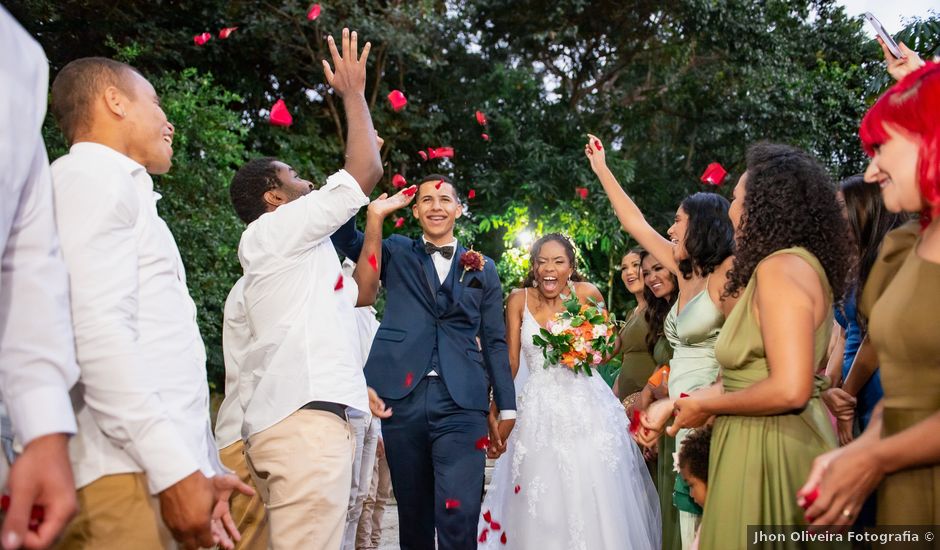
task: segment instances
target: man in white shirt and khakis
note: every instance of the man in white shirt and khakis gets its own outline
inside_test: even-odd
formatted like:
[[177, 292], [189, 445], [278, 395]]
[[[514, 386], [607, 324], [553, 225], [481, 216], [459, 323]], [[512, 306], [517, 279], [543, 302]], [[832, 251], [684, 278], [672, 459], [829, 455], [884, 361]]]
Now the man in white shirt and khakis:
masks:
[[[353, 309], [369, 293], [374, 301], [381, 255], [381, 223], [383, 215], [410, 202], [414, 191], [376, 200], [371, 207], [367, 239], [356, 271], [363, 270], [368, 280], [343, 280], [338, 256], [328, 237], [369, 201], [368, 196], [382, 175], [378, 145], [364, 93], [368, 42], [359, 58], [356, 33], [343, 29], [341, 58], [332, 37], [327, 38], [336, 73], [323, 61], [328, 83], [343, 101], [348, 126], [345, 168], [329, 177], [325, 186], [317, 190], [287, 165], [269, 157], [251, 160], [234, 175], [230, 191], [236, 212], [247, 225], [239, 243], [239, 258], [244, 270], [244, 303], [252, 339], [240, 369], [238, 393], [244, 412], [243, 436], [249, 469], [267, 509], [272, 548], [340, 550], [350, 492], [355, 443], [346, 412], [349, 408], [389, 416], [376, 396], [372, 407], [359, 360]], [[355, 294], [346, 286], [358, 283], [359, 289]], [[383, 211], [372, 217], [373, 208]]]
[[252, 491], [222, 467], [211, 431], [204, 348], [196, 321], [196, 308], [188, 292], [183, 266], [174, 238], [158, 213], [151, 174], [164, 174], [171, 166], [173, 130], [150, 83], [130, 66], [103, 58], [82, 58], [67, 64], [52, 85], [52, 111], [72, 148], [52, 165], [57, 221], [69, 275], [76, 351], [82, 377], [75, 400], [79, 430], [70, 447], [81, 511], [65, 532], [61, 548], [165, 548], [170, 542], [165, 526], [186, 548], [233, 545], [223, 525], [228, 519], [228, 497], [232, 490]]

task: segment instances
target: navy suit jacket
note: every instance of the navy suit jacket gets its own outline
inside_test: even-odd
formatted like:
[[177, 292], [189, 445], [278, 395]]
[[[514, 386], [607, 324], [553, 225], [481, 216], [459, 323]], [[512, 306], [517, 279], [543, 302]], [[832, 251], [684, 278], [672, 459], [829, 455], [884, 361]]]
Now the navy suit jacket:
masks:
[[[458, 258], [467, 250], [458, 244], [448, 278], [440, 285], [431, 257], [425, 252], [423, 243], [397, 234], [383, 240], [380, 280], [387, 291], [384, 317], [376, 334], [365, 368], [366, 381], [382, 398], [399, 399], [405, 397], [432, 368], [440, 375], [455, 403], [463, 409], [488, 410], [490, 386], [498, 410], [516, 410], [515, 391], [508, 359], [503, 310], [502, 290], [494, 262], [488, 257], [482, 271], [463, 271]], [[331, 236], [334, 246], [348, 257], [358, 258], [364, 239], [353, 218]], [[477, 349], [476, 336], [481, 340], [482, 353]]]

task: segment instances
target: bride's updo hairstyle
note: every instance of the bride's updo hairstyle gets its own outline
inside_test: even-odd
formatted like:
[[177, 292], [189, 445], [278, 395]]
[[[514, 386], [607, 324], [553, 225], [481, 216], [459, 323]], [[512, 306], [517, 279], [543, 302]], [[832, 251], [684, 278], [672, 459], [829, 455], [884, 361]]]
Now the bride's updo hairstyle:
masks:
[[551, 233], [543, 236], [534, 242], [530, 249], [530, 269], [523, 283], [523, 287], [533, 287], [536, 280], [536, 273], [537, 259], [542, 247], [546, 242], [553, 241], [562, 245], [565, 250], [567, 258], [572, 267], [572, 273], [569, 279], [571, 281], [579, 282], [584, 280], [579, 273], [577, 269], [576, 253], [574, 246], [567, 237], [559, 233]]

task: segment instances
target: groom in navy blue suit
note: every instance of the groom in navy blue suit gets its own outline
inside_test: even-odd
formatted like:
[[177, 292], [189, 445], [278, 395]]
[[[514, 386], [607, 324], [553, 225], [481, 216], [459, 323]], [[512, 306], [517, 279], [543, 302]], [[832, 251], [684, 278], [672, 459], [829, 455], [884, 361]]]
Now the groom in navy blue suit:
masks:
[[[515, 393], [507, 354], [501, 285], [493, 261], [487, 258], [481, 270], [463, 269], [459, 260], [466, 250], [454, 237], [454, 223], [463, 211], [452, 182], [446, 176], [430, 175], [418, 187], [413, 213], [423, 228], [423, 238], [416, 240], [395, 234], [383, 241], [380, 279], [387, 292], [384, 315], [365, 367], [366, 380], [392, 410], [392, 416], [382, 421], [382, 431], [400, 519], [400, 546], [406, 550], [435, 550], [435, 527], [439, 549], [476, 549], [476, 534], [484, 477], [485, 449], [481, 447], [487, 435], [504, 442], [515, 420]], [[354, 218], [331, 237], [336, 248], [349, 257], [359, 257], [364, 235], [355, 228]]]

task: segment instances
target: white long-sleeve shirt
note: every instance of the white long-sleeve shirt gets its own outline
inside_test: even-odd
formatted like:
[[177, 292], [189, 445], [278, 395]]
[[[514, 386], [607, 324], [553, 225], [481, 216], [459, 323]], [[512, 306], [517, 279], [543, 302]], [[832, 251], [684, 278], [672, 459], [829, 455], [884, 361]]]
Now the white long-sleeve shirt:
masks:
[[85, 142], [74, 144], [69, 153], [52, 164], [57, 220], [69, 274], [76, 345], [82, 387], [76, 400], [79, 434], [72, 441], [70, 450], [78, 488], [108, 474], [144, 471], [152, 493], [159, 492], [199, 469], [208, 476], [223, 472], [210, 426], [204, 346], [197, 327], [195, 305], [188, 292], [183, 265], [173, 236], [157, 212], [153, 182], [144, 167], [128, 157], [101, 144]]
[[335, 288], [341, 273], [340, 261], [328, 237], [369, 201], [357, 183], [344, 169], [331, 176], [322, 188], [264, 214], [247, 226], [239, 244], [239, 256], [245, 278], [244, 297], [250, 330], [254, 337], [240, 373], [239, 396], [245, 415], [242, 435], [244, 439], [279, 422], [310, 401], [329, 401], [368, 411], [367, 391], [354, 335], [357, 331], [353, 314], [354, 302], [342, 291]]
[[76, 424], [68, 392], [78, 377], [69, 312], [67, 278], [56, 233], [49, 167], [41, 132], [47, 101], [48, 65], [42, 49], [0, 5], [0, 108], [0, 262], [0, 393], [12, 422], [14, 435], [23, 445], [40, 436], [56, 433], [75, 433]]
[[216, 418], [215, 434], [218, 447], [224, 448], [242, 439], [241, 434], [244, 416], [239, 399], [238, 386], [240, 373], [244, 363], [244, 358], [253, 340], [249, 326], [244, 303], [244, 276], [235, 283], [228, 295], [223, 310], [222, 344], [225, 369], [225, 394]]

